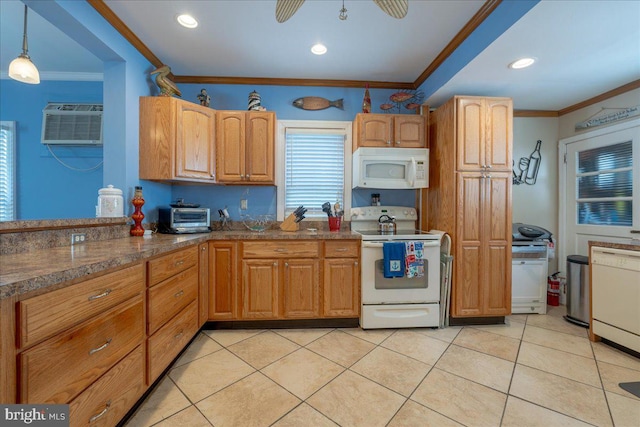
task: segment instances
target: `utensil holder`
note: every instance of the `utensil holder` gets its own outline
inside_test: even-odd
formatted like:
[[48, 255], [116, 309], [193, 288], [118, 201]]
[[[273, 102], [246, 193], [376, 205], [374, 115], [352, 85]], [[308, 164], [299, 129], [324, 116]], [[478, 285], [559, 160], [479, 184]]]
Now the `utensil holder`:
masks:
[[280, 226], [281, 230], [286, 231], [292, 232], [300, 230], [299, 229], [299, 223], [295, 223], [296, 217], [294, 214], [290, 214]]
[[336, 217], [328, 217], [329, 229], [329, 231], [335, 232], [340, 231], [342, 217], [338, 216], [334, 216]]

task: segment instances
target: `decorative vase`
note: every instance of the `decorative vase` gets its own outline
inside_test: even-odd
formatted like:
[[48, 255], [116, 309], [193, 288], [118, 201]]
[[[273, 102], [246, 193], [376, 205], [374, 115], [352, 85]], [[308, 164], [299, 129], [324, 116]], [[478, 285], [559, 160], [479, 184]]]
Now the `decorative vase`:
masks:
[[141, 210], [142, 206], [144, 205], [145, 201], [142, 195], [142, 186], [136, 186], [132, 203], [134, 207], [134, 213], [132, 214], [132, 218], [135, 224], [131, 227], [130, 234], [132, 236], [143, 236], [145, 231], [145, 230], [142, 226], [142, 221], [145, 217]]
[[370, 113], [371, 111], [371, 101], [369, 91], [369, 84], [366, 84], [362, 107], [362, 112], [365, 113]]

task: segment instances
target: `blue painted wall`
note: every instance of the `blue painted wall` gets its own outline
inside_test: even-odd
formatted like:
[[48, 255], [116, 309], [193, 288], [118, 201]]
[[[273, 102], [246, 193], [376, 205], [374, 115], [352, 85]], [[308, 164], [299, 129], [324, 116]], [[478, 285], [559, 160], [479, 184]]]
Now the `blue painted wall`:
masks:
[[17, 171], [16, 175], [17, 207], [17, 216], [21, 219], [79, 218], [94, 217], [98, 189], [102, 187], [103, 173], [103, 166], [87, 171], [82, 171], [101, 164], [103, 160], [103, 147], [51, 146], [51, 151], [63, 162], [75, 170], [70, 169], [61, 164], [41, 142], [42, 122], [42, 111], [48, 102], [85, 103], [102, 103], [103, 83], [97, 82], [44, 81], [38, 85], [28, 85], [9, 79], [2, 79], [0, 83], [0, 120], [15, 121], [17, 129]]
[[[147, 203], [144, 210], [147, 217], [144, 222], [157, 220], [157, 208], [179, 197], [211, 207], [215, 211], [227, 204], [232, 214], [245, 188], [225, 186], [173, 186], [138, 180], [138, 134], [139, 128], [138, 97], [157, 94], [157, 89], [148, 74], [154, 67], [138, 52], [86, 2], [63, 0], [40, 1], [36, 0], [23, 0], [27, 5], [80, 43], [104, 62], [104, 138], [106, 142], [103, 152], [104, 162], [102, 182], [90, 184], [92, 195], [83, 201], [83, 213], [78, 213], [78, 207], [49, 197], [48, 204], [56, 207], [55, 216], [64, 217], [93, 216], [96, 190], [109, 183], [124, 190], [126, 198], [131, 198], [135, 185], [142, 185]], [[246, 110], [248, 93], [256, 89], [262, 96], [262, 105], [277, 113], [278, 119], [333, 120], [352, 120], [360, 110], [364, 89], [266, 86], [210, 85], [181, 85], [184, 99], [197, 102], [196, 96], [204, 86], [212, 97], [212, 108]], [[463, 45], [419, 88], [427, 98], [497, 37], [536, 4], [539, 0], [503, 1], [491, 17], [485, 21]], [[304, 96], [319, 96], [332, 100], [344, 98], [344, 111], [333, 108], [315, 112], [299, 110], [291, 106], [291, 101]], [[250, 199], [253, 208], [260, 209], [259, 213], [275, 213], [275, 187], [250, 187]], [[415, 190], [380, 191], [383, 204], [411, 206], [415, 205]], [[386, 103], [393, 90], [381, 90], [371, 89], [372, 111], [378, 113], [380, 104]], [[42, 205], [44, 195], [41, 185], [33, 188], [18, 188], [18, 195], [21, 199], [31, 198], [34, 193]], [[352, 206], [360, 206], [369, 204], [371, 190], [356, 190], [353, 195]], [[31, 134], [29, 140], [33, 139], [33, 128], [40, 120], [27, 121]], [[11, 105], [24, 103], [12, 96], [7, 102]], [[86, 160], [88, 155], [72, 153], [81, 160]], [[3, 80], [3, 111], [5, 97]], [[54, 214], [33, 216], [40, 218]]]
[[[364, 88], [346, 88], [270, 86], [224, 85], [211, 85], [179, 84], [183, 99], [197, 103], [197, 96], [204, 87], [211, 98], [210, 108], [225, 110], [247, 110], [249, 92], [256, 90], [261, 96], [261, 104], [271, 111], [275, 111], [279, 120], [313, 120], [352, 121], [357, 113], [361, 111], [364, 92]], [[217, 218], [217, 210], [226, 207], [232, 219], [240, 219], [239, 203], [241, 198], [247, 198], [249, 202], [248, 214], [253, 215], [267, 214], [276, 216], [276, 186], [229, 186], [177, 185], [172, 187], [172, 201], [182, 197], [187, 202], [200, 204], [211, 209], [213, 218]], [[353, 190], [352, 207], [369, 205], [372, 192], [380, 193], [383, 204], [415, 207], [416, 190], [361, 190]], [[343, 99], [344, 110], [332, 107], [324, 110], [310, 111], [297, 108], [292, 105], [293, 100], [307, 96], [323, 97], [331, 101]], [[389, 96], [397, 91], [385, 89], [370, 89], [372, 112], [381, 112], [379, 105], [389, 102]], [[401, 113], [414, 114], [413, 111], [406, 110]]]

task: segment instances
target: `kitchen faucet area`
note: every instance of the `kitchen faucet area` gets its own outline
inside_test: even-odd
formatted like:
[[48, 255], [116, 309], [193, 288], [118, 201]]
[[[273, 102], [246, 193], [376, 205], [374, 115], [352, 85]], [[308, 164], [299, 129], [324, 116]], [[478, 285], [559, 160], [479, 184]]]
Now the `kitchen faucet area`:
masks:
[[567, 426], [640, 427], [640, 61], [640, 0], [480, 0], [457, 2], [406, 0], [266, 0], [181, 2], [97, 0], [1, 0], [0, 13], [0, 426], [205, 427], [339, 427], [461, 426], [476, 427]]

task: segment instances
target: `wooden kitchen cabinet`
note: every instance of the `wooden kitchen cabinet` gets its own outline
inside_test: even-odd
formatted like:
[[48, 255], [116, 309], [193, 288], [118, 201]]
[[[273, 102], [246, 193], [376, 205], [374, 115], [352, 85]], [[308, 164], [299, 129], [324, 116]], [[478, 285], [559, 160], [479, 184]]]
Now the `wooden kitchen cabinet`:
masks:
[[217, 111], [216, 157], [218, 176], [218, 182], [233, 184], [274, 184], [275, 138], [275, 129], [276, 117], [274, 112], [241, 111]]
[[140, 97], [139, 157], [139, 178], [157, 181], [180, 181], [210, 183], [215, 183], [215, 110], [172, 97]]
[[301, 318], [316, 318], [320, 316], [320, 296], [319, 263], [318, 259], [291, 259], [286, 261], [282, 261], [284, 265], [282, 288], [282, 317], [286, 319]]
[[208, 316], [209, 320], [234, 320], [238, 318], [238, 311], [237, 250], [237, 243], [232, 241], [213, 241], [208, 243], [209, 247], [208, 272], [208, 286], [209, 290], [208, 307]]
[[512, 168], [512, 104], [509, 98], [455, 97], [457, 117], [456, 127], [457, 135], [456, 141], [457, 153], [457, 171], [474, 171], [485, 170], [511, 172]]
[[320, 315], [319, 276], [319, 258], [320, 254], [318, 242], [312, 241], [279, 241], [242, 242], [241, 319], [315, 318]]
[[358, 113], [354, 122], [354, 151], [360, 147], [388, 147], [411, 148], [424, 148], [428, 146], [427, 142], [426, 123], [425, 117], [421, 115], [393, 114], [370, 114]]
[[[137, 296], [129, 301], [119, 305], [104, 313], [22, 352], [20, 356], [20, 402], [43, 403], [68, 403], [138, 345], [142, 342], [144, 334], [140, 327], [143, 322], [143, 304], [141, 296]], [[64, 366], [64, 375], [60, 370]]]
[[360, 268], [359, 261], [360, 241], [324, 241], [325, 252], [323, 286], [323, 317], [358, 317], [360, 313]]
[[473, 317], [488, 316], [503, 316], [511, 313], [511, 210], [510, 195], [511, 173], [495, 173], [487, 174], [475, 172], [457, 173], [459, 205], [457, 212], [457, 234], [454, 257], [458, 256], [459, 262], [454, 264], [455, 291], [453, 298], [456, 315]]
[[199, 328], [199, 268], [200, 248], [198, 244], [147, 261], [147, 385], [151, 385], [170, 363], [182, 350], [197, 332]]
[[69, 410], [69, 421], [71, 427], [92, 425], [107, 426], [116, 426], [135, 403], [144, 390], [144, 347], [140, 345], [132, 352], [70, 403]]
[[443, 230], [451, 236], [453, 261], [451, 308], [451, 317], [501, 317], [511, 313], [511, 228], [512, 221], [511, 196], [512, 108], [510, 99], [456, 96], [431, 114], [429, 126], [430, 132], [430, 188], [423, 190], [423, 199], [426, 203], [421, 212], [422, 224], [428, 229]]
[[[142, 264], [135, 264], [52, 291], [15, 302], [16, 328], [17, 394], [9, 401], [19, 403], [58, 403], [67, 404], [81, 401], [84, 408], [100, 406], [103, 393], [94, 394], [103, 378], [113, 377], [133, 354], [141, 349], [144, 341], [144, 270]], [[127, 411], [143, 392], [143, 380], [133, 377], [127, 379], [122, 398], [127, 400]], [[135, 369], [143, 373], [143, 366], [140, 362]]]
[[279, 306], [278, 302], [279, 296], [279, 261], [275, 259], [242, 259], [242, 302], [241, 319], [274, 319], [278, 318], [279, 312]]

